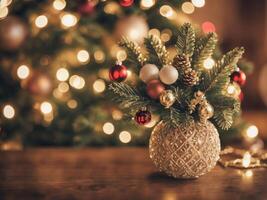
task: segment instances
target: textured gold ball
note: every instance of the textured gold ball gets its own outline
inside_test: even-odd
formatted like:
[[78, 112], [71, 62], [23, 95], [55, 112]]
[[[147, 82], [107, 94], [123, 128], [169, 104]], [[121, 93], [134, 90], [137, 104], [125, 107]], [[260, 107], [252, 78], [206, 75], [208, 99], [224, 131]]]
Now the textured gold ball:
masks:
[[203, 103], [205, 104], [199, 106], [199, 114], [200, 118], [206, 120], [211, 118], [214, 114], [214, 109], [212, 105], [206, 102], [207, 103]]
[[170, 176], [177, 178], [182, 178], [186, 179], [191, 178], [196, 178], [209, 172], [216, 164], [219, 159], [220, 149], [221, 151], [218, 131], [212, 123], [206, 120], [206, 123], [202, 123], [193, 121], [190, 121], [180, 124], [177, 128], [168, 128], [165, 123], [161, 122], [154, 128], [149, 143], [149, 151], [150, 157], [157, 168]]
[[168, 108], [173, 105], [175, 101], [175, 97], [172, 91], [170, 90], [164, 90], [160, 95], [160, 103], [167, 108]]

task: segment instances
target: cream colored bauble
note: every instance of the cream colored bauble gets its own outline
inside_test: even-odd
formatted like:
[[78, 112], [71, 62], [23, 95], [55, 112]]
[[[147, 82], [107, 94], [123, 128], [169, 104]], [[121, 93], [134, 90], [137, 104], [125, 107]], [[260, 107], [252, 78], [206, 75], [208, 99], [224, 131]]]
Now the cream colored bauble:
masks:
[[159, 74], [159, 70], [157, 66], [153, 64], [147, 64], [143, 66], [140, 71], [139, 76], [142, 81], [146, 83], [150, 82], [149, 81], [158, 79]]
[[178, 78], [178, 72], [176, 68], [170, 65], [165, 65], [167, 66], [162, 67], [159, 73], [160, 80], [165, 84], [170, 85], [176, 82]]
[[115, 37], [119, 40], [124, 36], [128, 38], [129, 38], [129, 40], [136, 42], [140, 44], [142, 43], [144, 39], [148, 34], [149, 28], [146, 20], [144, 17], [137, 15], [133, 15], [131, 16], [122, 18], [122, 19], [117, 22], [115, 29]]
[[218, 132], [214, 125], [210, 122], [202, 123], [193, 121], [189, 121], [179, 125], [177, 128], [171, 128], [162, 122], [161, 122], [154, 128], [149, 143], [149, 151], [150, 157], [155, 165], [160, 171], [164, 172], [170, 176], [177, 178], [182, 178], [186, 179], [191, 178], [196, 178], [209, 172], [216, 164], [219, 159], [220, 151], [221, 150], [219, 136]]

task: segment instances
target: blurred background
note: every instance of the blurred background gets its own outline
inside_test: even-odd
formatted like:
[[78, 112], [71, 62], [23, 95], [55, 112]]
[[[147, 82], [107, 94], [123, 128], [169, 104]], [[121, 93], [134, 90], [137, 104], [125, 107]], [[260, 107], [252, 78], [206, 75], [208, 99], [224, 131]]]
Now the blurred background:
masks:
[[[123, 34], [141, 45], [145, 36], [152, 33], [158, 35], [168, 48], [176, 42], [174, 36], [178, 26], [186, 22], [190, 22], [199, 30], [199, 34], [213, 32], [218, 34], [220, 43], [217, 49], [218, 55], [236, 46], [244, 46], [246, 50], [244, 58], [239, 64], [241, 76], [238, 84], [233, 84], [229, 91], [240, 98], [244, 112], [236, 121], [232, 129], [226, 132], [220, 131], [223, 144], [227, 145], [236, 140], [251, 148], [263, 148], [263, 141], [267, 138], [265, 122], [267, 118], [266, 108], [267, 104], [267, 42], [266, 38], [267, 24], [267, 1], [231, 0], [194, 0], [190, 1], [172, 0], [168, 1], [150, 0], [79, 0], [75, 1], [67, 0], [0, 0], [0, 129], [0, 146], [1, 150], [20, 149], [29, 146], [95, 146], [146, 145], [151, 131], [159, 119], [153, 115], [152, 122], [144, 127], [140, 127], [133, 121], [124, 120], [122, 112], [106, 96], [109, 69], [117, 59], [123, 61], [127, 59], [126, 52], [117, 45]], [[135, 84], [138, 79], [138, 75], [134, 74], [129, 65], [128, 80]]]

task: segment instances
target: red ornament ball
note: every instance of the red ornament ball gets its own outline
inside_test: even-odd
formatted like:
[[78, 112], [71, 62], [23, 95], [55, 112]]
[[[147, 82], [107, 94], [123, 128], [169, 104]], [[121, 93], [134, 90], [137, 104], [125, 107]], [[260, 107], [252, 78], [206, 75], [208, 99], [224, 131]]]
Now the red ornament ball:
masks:
[[134, 0], [121, 0], [119, 1], [121, 6], [126, 7], [127, 7], [131, 6], [134, 2]]
[[246, 80], [246, 75], [243, 71], [239, 70], [240, 71], [236, 71], [232, 73], [230, 77], [232, 81], [236, 82], [237, 83], [241, 86], [243, 86], [245, 84]]
[[158, 99], [161, 93], [165, 90], [165, 86], [158, 80], [152, 80], [148, 82], [146, 90], [147, 90], [147, 94], [153, 99]]
[[110, 67], [109, 74], [110, 80], [118, 82], [120, 82], [124, 81], [127, 77], [127, 70], [126, 66], [125, 66], [121, 64], [116, 64], [116, 65], [111, 68]]
[[78, 9], [79, 13], [83, 15], [89, 15], [93, 13], [95, 9], [95, 4], [91, 1], [87, 1], [87, 2], [80, 5]]
[[151, 120], [151, 113], [149, 111], [145, 110], [141, 110], [137, 112], [135, 116], [135, 120], [138, 124], [143, 125], [144, 125], [150, 122]]

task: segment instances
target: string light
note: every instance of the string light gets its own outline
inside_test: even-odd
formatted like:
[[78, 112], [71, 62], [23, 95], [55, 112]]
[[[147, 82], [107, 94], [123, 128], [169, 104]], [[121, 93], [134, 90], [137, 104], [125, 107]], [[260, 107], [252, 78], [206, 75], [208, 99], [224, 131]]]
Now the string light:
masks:
[[245, 177], [249, 177], [248, 178], [253, 176], [253, 174], [252, 170], [248, 170], [244, 173]]
[[17, 76], [21, 79], [25, 79], [30, 75], [30, 71], [29, 67], [25, 65], [22, 65], [18, 67], [17, 72]]
[[103, 63], [105, 59], [105, 55], [103, 51], [99, 50], [98, 50], [94, 52], [94, 58], [97, 64], [98, 63]]
[[145, 10], [150, 8], [155, 5], [155, 0], [141, 0], [140, 5], [142, 9], [146, 9]]
[[68, 13], [66, 14], [65, 14], [61, 17], [61, 21], [62, 25], [68, 28], [71, 27], [75, 26], [77, 24], [77, 20], [78, 21], [76, 16], [72, 14]]
[[46, 102], [42, 102], [40, 108], [41, 112], [44, 114], [48, 114], [52, 112], [53, 110], [52, 106], [50, 102], [44, 101]]
[[173, 16], [174, 12], [172, 8], [173, 7], [171, 7], [168, 5], [164, 5], [160, 7], [160, 11], [159, 9], [161, 15], [167, 18], [169, 18]]
[[65, 68], [61, 68], [57, 70], [56, 74], [56, 78], [60, 81], [66, 81], [69, 77], [69, 73], [67, 69]]
[[82, 77], [77, 75], [73, 75], [72, 77], [71, 75], [69, 82], [72, 87], [76, 89], [82, 89], [85, 85], [85, 81]]
[[216, 30], [215, 26], [212, 22], [208, 21], [204, 22], [202, 25], [202, 29], [204, 33], [206, 33], [215, 32]]
[[199, 8], [204, 7], [205, 3], [205, 0], [191, 0], [191, 1], [194, 6]]
[[203, 65], [205, 69], [209, 69], [208, 70], [213, 68], [215, 64], [215, 62], [212, 58], [208, 58], [205, 60], [204, 61]]
[[121, 133], [120, 131], [119, 138], [122, 143], [129, 143], [131, 140], [131, 134], [127, 131], [122, 131]]
[[5, 118], [10, 119], [14, 118], [15, 114], [15, 110], [14, 107], [8, 104], [4, 106], [3, 110], [3, 114]]
[[246, 134], [248, 138], [256, 138], [258, 136], [258, 132], [259, 132], [257, 127], [254, 125], [252, 125], [248, 127], [246, 131]]
[[245, 168], [249, 167], [249, 166], [251, 162], [251, 156], [249, 152], [246, 152], [243, 157], [242, 162], [243, 167], [245, 167]]
[[114, 132], [115, 128], [113, 124], [110, 122], [106, 122], [103, 126], [103, 132], [108, 135], [110, 135]]
[[119, 12], [120, 8], [119, 4], [118, 4], [115, 2], [110, 2], [106, 4], [104, 8], [104, 12], [108, 14], [117, 14], [115, 13]]
[[116, 55], [117, 59], [117, 60], [122, 61], [126, 60], [127, 58], [127, 52], [126, 54], [125, 50], [119, 50]]
[[58, 86], [58, 88], [59, 92], [64, 93], [68, 92], [69, 90], [69, 85], [65, 82], [61, 82]]
[[117, 110], [113, 110], [112, 112], [112, 116], [114, 120], [121, 120], [123, 116], [123, 113], [121, 111]]
[[185, 2], [181, 5], [183, 6], [181, 7], [183, 12], [187, 14], [192, 14], [193, 13], [195, 9], [194, 5], [190, 2]]
[[35, 20], [35, 25], [39, 28], [45, 28], [43, 27], [47, 26], [48, 22], [48, 20], [46, 16], [45, 15], [42, 15], [38, 16]]
[[164, 29], [162, 32], [160, 37], [163, 42], [167, 42], [171, 39], [172, 33], [173, 32], [169, 29]]
[[61, 11], [62, 10], [66, 7], [66, 1], [64, 0], [54, 0], [53, 5], [54, 9]]
[[101, 79], [97, 79], [93, 84], [93, 87], [94, 91], [98, 93], [103, 93], [101, 92], [105, 91], [106, 86], [105, 82]]
[[88, 51], [84, 50], [80, 50], [79, 52], [78, 50], [77, 57], [77, 58], [79, 62], [84, 64], [89, 62], [90, 56]]
[[160, 37], [160, 31], [157, 29], [150, 29], [148, 33], [150, 35], [156, 35], [154, 36]]
[[67, 104], [69, 108], [73, 109], [77, 108], [78, 104], [78, 102], [76, 100], [72, 99], [68, 101]]
[[0, 19], [4, 18], [8, 15], [9, 11], [7, 7], [3, 7], [1, 8], [0, 9]]
[[9, 6], [12, 2], [12, 0], [1, 0], [0, 3], [0, 8]]

